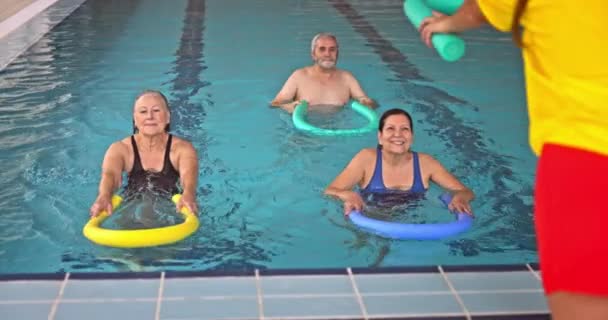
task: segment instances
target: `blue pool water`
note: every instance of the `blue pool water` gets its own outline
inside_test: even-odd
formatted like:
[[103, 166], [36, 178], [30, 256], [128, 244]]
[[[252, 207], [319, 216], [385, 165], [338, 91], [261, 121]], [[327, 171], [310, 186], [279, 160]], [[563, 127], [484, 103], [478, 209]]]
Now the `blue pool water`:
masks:
[[[527, 124], [520, 55], [507, 36], [485, 28], [465, 35], [468, 53], [459, 63], [444, 63], [435, 53], [422, 45], [417, 33], [405, 19], [400, 1], [331, 0], [325, 1], [244, 0], [118, 1], [89, 0], [0, 73], [0, 273], [73, 271], [186, 270], [273, 268], [307, 268], [457, 264], [493, 264], [537, 261], [532, 219], [532, 190], [536, 161], [527, 144]], [[360, 149], [376, 145], [375, 134], [349, 138], [308, 136], [294, 130], [289, 115], [267, 106], [293, 69], [310, 63], [310, 38], [319, 31], [332, 31], [341, 42], [338, 66], [354, 72], [369, 95], [380, 103], [379, 113], [396, 106], [412, 112], [415, 126], [415, 149], [435, 156], [478, 195], [473, 207], [477, 217], [472, 231], [455, 238], [432, 242], [386, 240], [359, 231], [342, 217], [340, 204], [321, 195], [325, 187]], [[95, 198], [102, 157], [109, 144], [130, 134], [132, 101], [145, 88], [157, 88], [169, 95], [174, 132], [192, 141], [200, 154], [199, 202], [202, 209], [201, 226], [195, 235], [182, 243], [160, 248], [124, 250], [94, 246], [80, 232], [88, 217], [88, 209]], [[420, 221], [450, 219], [437, 197], [442, 191], [433, 187], [426, 201], [408, 214]], [[363, 121], [346, 108], [334, 115], [315, 115], [313, 121], [343, 127], [360, 125]]]

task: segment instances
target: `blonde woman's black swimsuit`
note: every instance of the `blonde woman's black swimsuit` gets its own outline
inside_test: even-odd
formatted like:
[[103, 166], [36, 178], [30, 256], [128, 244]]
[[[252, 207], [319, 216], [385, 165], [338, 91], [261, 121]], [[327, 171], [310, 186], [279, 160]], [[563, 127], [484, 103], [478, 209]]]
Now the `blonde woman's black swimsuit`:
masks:
[[132, 170], [128, 175], [128, 181], [125, 190], [125, 196], [129, 197], [139, 193], [151, 191], [158, 194], [166, 194], [170, 196], [179, 192], [178, 186], [179, 174], [172, 165], [170, 159], [170, 153], [173, 135], [169, 134], [165, 151], [163, 167], [161, 171], [157, 172], [143, 169], [137, 145], [134, 136], [131, 136], [131, 141], [134, 153], [134, 161]]

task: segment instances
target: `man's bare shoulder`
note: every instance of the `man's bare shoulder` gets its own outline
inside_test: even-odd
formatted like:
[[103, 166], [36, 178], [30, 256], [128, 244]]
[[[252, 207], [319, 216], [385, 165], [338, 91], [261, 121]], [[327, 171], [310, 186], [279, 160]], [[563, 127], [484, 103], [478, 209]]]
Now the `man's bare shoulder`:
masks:
[[300, 76], [305, 76], [311, 73], [311, 66], [306, 66], [297, 69], [292, 72], [292, 77], [295, 76], [302, 77]]
[[348, 70], [340, 69], [336, 69], [336, 71], [342, 79], [346, 80], [355, 79], [354, 75], [349, 71]]
[[311, 66], [305, 66], [294, 71], [293, 74], [294, 76], [301, 77], [310, 77], [313, 73], [313, 67]]

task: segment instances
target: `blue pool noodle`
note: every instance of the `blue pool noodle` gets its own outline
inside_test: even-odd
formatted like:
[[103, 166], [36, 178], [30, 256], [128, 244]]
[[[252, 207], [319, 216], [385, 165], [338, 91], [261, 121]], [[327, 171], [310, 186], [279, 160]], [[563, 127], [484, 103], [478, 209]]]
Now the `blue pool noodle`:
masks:
[[[447, 223], [427, 224], [409, 224], [378, 220], [364, 216], [360, 211], [353, 211], [348, 216], [353, 223], [363, 230], [388, 238], [394, 239], [429, 240], [437, 240], [453, 236], [463, 232], [470, 228], [473, 222], [472, 217], [465, 213], [460, 212], [456, 213], [457, 217], [455, 221]], [[452, 197], [448, 192], [439, 197], [446, 206], [450, 203]]]
[[[407, 0], [404, 2], [403, 9], [405, 14], [416, 29], [418, 30], [423, 19], [432, 15], [432, 8], [443, 13], [449, 14], [455, 12], [460, 5], [462, 5], [462, 0], [432, 0], [428, 1], [420, 0]], [[466, 46], [464, 41], [459, 37], [453, 34], [436, 33], [432, 35], [431, 40], [433, 46], [441, 57], [443, 59], [450, 62], [456, 61], [464, 55]], [[433, 3], [433, 7], [426, 4], [429, 2]]]

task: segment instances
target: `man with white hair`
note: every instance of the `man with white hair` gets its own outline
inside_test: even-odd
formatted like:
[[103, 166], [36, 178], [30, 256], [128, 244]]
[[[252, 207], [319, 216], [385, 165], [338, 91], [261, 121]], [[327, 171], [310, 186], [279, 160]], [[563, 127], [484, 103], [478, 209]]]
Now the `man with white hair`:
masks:
[[353, 99], [371, 108], [376, 108], [376, 103], [366, 95], [359, 83], [350, 72], [336, 68], [339, 49], [336, 37], [330, 33], [318, 33], [311, 41], [311, 56], [314, 64], [295, 70], [288, 79], [272, 102], [270, 106], [279, 107], [291, 113], [302, 100], [307, 101], [309, 105], [338, 106], [344, 106], [349, 100]]

